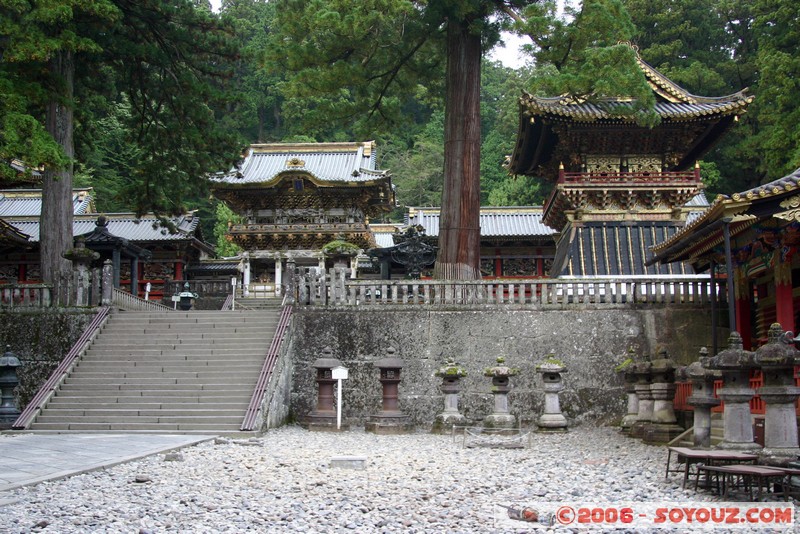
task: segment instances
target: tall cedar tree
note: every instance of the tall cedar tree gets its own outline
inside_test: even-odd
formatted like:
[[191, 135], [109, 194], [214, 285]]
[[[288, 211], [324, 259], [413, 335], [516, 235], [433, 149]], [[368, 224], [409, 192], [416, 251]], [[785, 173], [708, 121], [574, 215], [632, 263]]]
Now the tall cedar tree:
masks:
[[[0, 135], [0, 157], [19, 157], [32, 166], [44, 166], [41, 248], [42, 277], [47, 283], [71, 267], [61, 255], [72, 246], [72, 181], [74, 114], [82, 102], [89, 100], [91, 89], [110, 99], [124, 98], [132, 108], [126, 124], [131, 142], [142, 149], [125, 193], [138, 214], [150, 210], [162, 215], [181, 213], [184, 199], [205, 188], [204, 174], [208, 169], [221, 168], [235, 160], [240, 145], [234, 137], [219, 130], [214, 112], [227, 101], [226, 86], [230, 63], [236, 55], [228, 29], [206, 8], [199, 8], [192, 0], [65, 0], [60, 2], [0, 0], [0, 41], [3, 53], [0, 63], [0, 90], [14, 105], [0, 106], [2, 125], [15, 128]], [[37, 134], [34, 144], [24, 145], [24, 127]], [[88, 94], [76, 94], [76, 86]]]

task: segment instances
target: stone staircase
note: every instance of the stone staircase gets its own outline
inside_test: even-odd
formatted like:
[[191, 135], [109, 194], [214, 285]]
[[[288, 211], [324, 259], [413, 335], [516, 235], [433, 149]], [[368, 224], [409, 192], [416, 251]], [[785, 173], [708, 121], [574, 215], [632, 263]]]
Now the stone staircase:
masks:
[[244, 297], [236, 299], [235, 304], [236, 309], [249, 310], [255, 310], [274, 309], [282, 304], [282, 297], [267, 297], [265, 298]]
[[31, 425], [30, 430], [63, 431], [133, 431], [194, 433], [231, 433], [239, 430], [279, 320], [280, 308], [274, 305], [255, 310], [167, 312], [121, 312], [113, 315], [90, 347]]

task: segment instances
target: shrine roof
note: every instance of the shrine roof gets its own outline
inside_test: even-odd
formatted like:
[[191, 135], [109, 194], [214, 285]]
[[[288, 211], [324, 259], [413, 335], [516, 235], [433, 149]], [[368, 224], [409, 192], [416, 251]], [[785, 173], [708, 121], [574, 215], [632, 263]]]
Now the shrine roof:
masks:
[[394, 246], [394, 241], [392, 236], [397, 232], [401, 231], [404, 225], [396, 224], [388, 224], [381, 223], [377, 224], [369, 224], [369, 229], [373, 233], [378, 248], [388, 248]]
[[[10, 217], [39, 216], [42, 208], [42, 189], [5, 189], [0, 191], [0, 217], [6, 218]], [[72, 192], [73, 215], [95, 213], [93, 188], [75, 188]]]
[[[543, 212], [541, 207], [536, 206], [532, 207], [481, 207], [480, 212], [481, 237], [550, 236], [559, 233], [542, 222]], [[423, 207], [409, 207], [405, 222], [409, 225], [421, 225], [425, 228], [427, 236], [438, 236], [439, 232], [440, 208], [436, 207], [427, 208]]]
[[650, 248], [657, 242], [668, 238], [679, 232], [683, 224], [672, 222], [638, 221], [634, 222], [591, 222], [566, 230], [564, 238], [571, 240], [564, 246], [560, 246], [554, 261], [554, 276], [610, 276], [633, 275], [682, 275], [693, 274], [691, 267], [685, 264], [652, 266], [646, 262], [651, 256]]
[[724, 223], [729, 223], [731, 236], [735, 236], [747, 229], [757, 221], [775, 216], [787, 220], [796, 220], [800, 203], [800, 169], [796, 169], [793, 173], [763, 185], [729, 195], [719, 195], [704, 213], [687, 224], [680, 232], [653, 246], [654, 257], [651, 262], [668, 263], [678, 261], [693, 261], [712, 253], [714, 248], [722, 243]]
[[240, 166], [234, 167], [229, 172], [210, 175], [210, 180], [219, 184], [232, 185], [259, 184], [269, 185], [279, 182], [281, 177], [287, 174], [301, 174], [309, 176], [317, 185], [361, 185], [368, 182], [381, 181], [389, 177], [387, 171], [376, 170], [377, 162], [374, 140], [369, 142], [335, 143], [255, 144], [250, 147]]
[[[119, 213], [105, 215], [108, 221], [108, 232], [116, 237], [138, 242], [159, 241], [175, 241], [194, 240], [199, 221], [192, 211], [188, 214], [172, 218], [171, 222], [175, 225], [177, 232], [173, 233], [153, 215], [145, 215], [138, 218], [133, 213]], [[30, 236], [30, 242], [38, 242], [40, 238], [40, 223], [38, 217], [24, 217], [20, 218], [6, 218], [7, 222], [18, 230]], [[84, 235], [93, 232], [97, 225], [98, 214], [88, 214], [84, 215], [75, 215], [73, 223], [73, 236]]]

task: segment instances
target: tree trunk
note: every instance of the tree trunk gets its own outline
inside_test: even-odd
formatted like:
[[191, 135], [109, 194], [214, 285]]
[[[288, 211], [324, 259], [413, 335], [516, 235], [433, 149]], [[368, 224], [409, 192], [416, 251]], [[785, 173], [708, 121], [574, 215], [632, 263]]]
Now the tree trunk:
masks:
[[471, 280], [480, 278], [480, 230], [479, 221], [480, 199], [480, 80], [481, 40], [480, 35], [471, 34], [467, 22], [457, 22], [450, 20], [447, 29], [447, 61], [445, 115], [444, 183], [439, 234], [439, 247], [434, 276], [439, 279]]
[[73, 108], [74, 56], [71, 51], [61, 51], [54, 56], [50, 62], [49, 68], [54, 84], [53, 94], [46, 110], [46, 124], [47, 130], [64, 151], [70, 162], [65, 169], [46, 168], [43, 175], [42, 209], [40, 219], [40, 259], [42, 276], [44, 283], [55, 283], [59, 272], [71, 272], [71, 263], [61, 255], [73, 246], [72, 160], [74, 156], [73, 135]]

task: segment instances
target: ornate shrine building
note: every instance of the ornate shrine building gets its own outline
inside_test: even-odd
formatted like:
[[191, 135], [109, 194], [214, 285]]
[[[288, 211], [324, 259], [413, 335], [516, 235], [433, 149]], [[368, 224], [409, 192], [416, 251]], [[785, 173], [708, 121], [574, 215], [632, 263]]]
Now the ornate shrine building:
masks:
[[736, 303], [730, 310], [729, 321], [742, 336], [745, 347], [749, 349], [765, 343], [770, 323], [778, 322], [784, 330], [796, 331], [800, 321], [800, 256], [797, 252], [800, 245], [800, 168], [790, 175], [762, 186], [728, 196], [720, 195], [702, 216], [685, 227], [682, 231], [654, 247], [655, 256], [653, 260], [663, 264], [680, 261], [690, 263], [696, 270], [733, 273], [733, 285], [729, 287], [729, 300]]
[[643, 61], [637, 55], [638, 64], [656, 98], [655, 110], [661, 122], [652, 128], [638, 125], [632, 116], [624, 113], [631, 99], [599, 97], [579, 99], [569, 96], [542, 98], [526, 94], [521, 98], [518, 138], [507, 168], [514, 174], [541, 177], [555, 182], [553, 191], [544, 206], [543, 223], [559, 231], [554, 259], [549, 274], [553, 277], [565, 276], [664, 275], [691, 274], [691, 267], [669, 264], [647, 265], [650, 247], [673, 236], [705, 205], [697, 160], [707, 152], [752, 100], [744, 91], [724, 97], [702, 97], [690, 94]]
[[[165, 284], [172, 280], [184, 280], [186, 265], [197, 263], [215, 251], [202, 239], [198, 218], [191, 212], [171, 219], [174, 229], [170, 228], [153, 215], [138, 217], [131, 213], [99, 214], [95, 210], [93, 188], [73, 189], [73, 236], [82, 236], [87, 248], [100, 252], [100, 258], [95, 264], [98, 268], [107, 258], [113, 261], [115, 286], [128, 291], [134, 286], [139, 296], [144, 296], [148, 282], [151, 289], [149, 296], [154, 299], [171, 296], [164, 294]], [[0, 282], [39, 282], [41, 278], [39, 260], [40, 215], [42, 207], [41, 189], [8, 189], [0, 191], [0, 230], [5, 237], [0, 237], [0, 245], [4, 253], [0, 261]]]
[[[325, 267], [326, 258], [322, 251], [323, 246], [333, 241], [342, 240], [366, 250], [378, 246], [368, 225], [370, 217], [377, 217], [387, 213], [395, 207], [395, 196], [389, 172], [377, 169], [375, 142], [369, 141], [345, 143], [256, 144], [250, 147], [240, 165], [228, 172], [211, 176], [212, 188], [215, 196], [226, 203], [243, 221], [229, 226], [228, 239], [244, 249], [243, 283], [246, 291], [259, 283], [281, 285], [284, 260], [291, 258], [299, 265]], [[355, 274], [357, 261], [354, 256], [351, 265]]]

